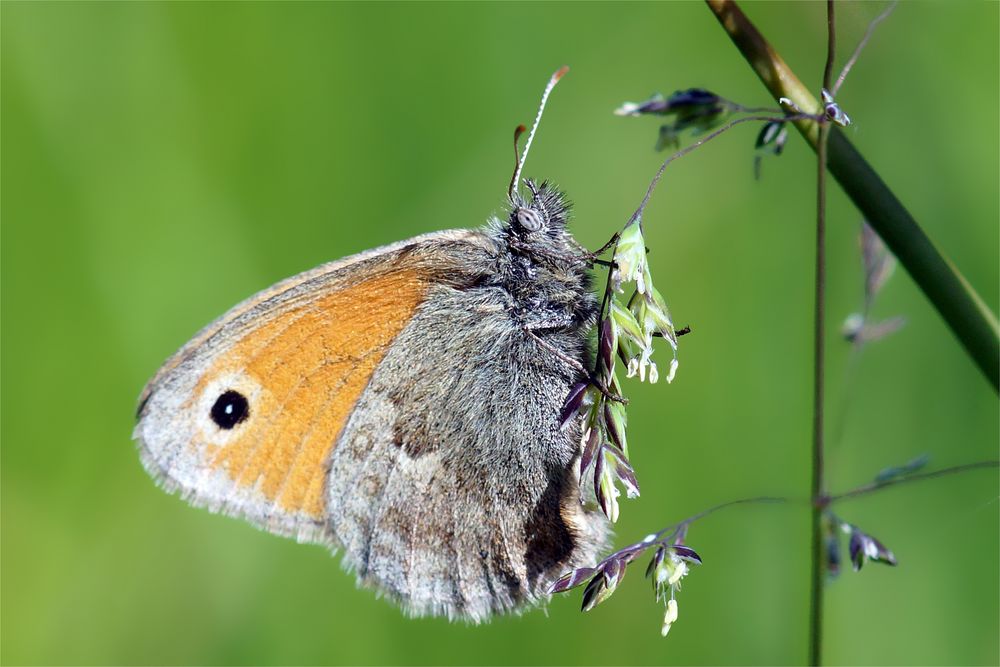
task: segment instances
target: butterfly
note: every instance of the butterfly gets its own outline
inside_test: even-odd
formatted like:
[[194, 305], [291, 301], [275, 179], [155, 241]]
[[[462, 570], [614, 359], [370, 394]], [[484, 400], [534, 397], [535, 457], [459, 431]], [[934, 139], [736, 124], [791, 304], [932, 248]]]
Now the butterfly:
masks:
[[280, 282], [246, 300], [206, 327], [165, 363], [142, 391], [134, 435], [144, 467], [161, 486], [197, 506], [244, 519], [266, 531], [339, 550], [361, 584], [378, 589], [412, 615], [441, 615], [478, 622], [543, 601], [552, 582], [568, 570], [593, 565], [609, 538], [608, 524], [600, 510], [580, 497], [580, 420], [561, 424], [560, 408], [591, 362], [587, 339], [599, 311], [588, 277], [592, 259], [567, 230], [568, 204], [555, 187], [525, 179], [522, 196], [520, 173], [547, 98], [565, 68], [551, 77], [508, 190], [509, 213], [479, 229], [435, 232], [335, 261]]

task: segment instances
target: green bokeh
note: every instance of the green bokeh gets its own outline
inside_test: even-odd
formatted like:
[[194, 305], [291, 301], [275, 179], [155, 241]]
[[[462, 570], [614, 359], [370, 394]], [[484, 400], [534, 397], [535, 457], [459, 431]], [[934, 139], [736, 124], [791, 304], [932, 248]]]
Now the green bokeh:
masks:
[[[658, 164], [655, 121], [614, 118], [609, 111], [625, 100], [698, 84], [750, 105], [768, 104], [765, 92], [701, 4], [76, 4], [2, 3], [2, 663], [326, 663], [513, 664], [796, 663], [805, 658], [809, 519], [804, 506], [736, 508], [696, 524], [689, 538], [706, 563], [686, 580], [677, 623], [667, 641], [658, 636], [660, 613], [637, 567], [610, 601], [582, 616], [576, 594], [555, 599], [547, 609], [477, 627], [408, 618], [354, 582], [323, 549], [296, 544], [187, 506], [157, 489], [141, 468], [130, 439], [136, 396], [160, 363], [202, 325], [254, 291], [321, 262], [427, 231], [477, 225], [501, 208], [511, 166], [511, 129], [530, 118], [547, 75], [565, 62], [573, 68], [553, 97], [525, 173], [556, 180], [575, 202], [577, 238], [596, 248], [625, 220]], [[762, 181], [751, 178], [753, 130], [745, 126], [670, 167], [646, 217], [654, 274], [679, 323], [692, 325], [674, 385], [628, 385], [634, 461], [645, 492], [622, 506], [620, 544], [723, 500], [764, 493], [803, 496], [808, 486], [814, 156], [793, 136], [784, 157], [765, 161]], [[881, 28], [838, 98], [856, 123], [849, 135], [996, 312], [998, 297], [998, 4], [904, 3]], [[842, 516], [869, 529], [895, 550], [901, 566], [846, 574], [827, 591], [827, 658], [834, 663], [998, 664], [998, 481], [990, 471], [906, 487], [841, 506]], [[854, 376], [845, 384], [846, 347], [834, 335], [840, 319], [861, 303], [856, 211], [836, 189], [830, 199], [830, 414], [832, 486], [841, 490], [924, 451], [940, 466], [997, 456], [997, 397], [902, 270], [879, 299], [878, 315], [906, 314], [911, 323], [903, 332], [866, 350]], [[801, 76], [817, 80], [824, 55], [823, 5], [753, 4], [746, 10]], [[841, 4], [842, 60], [882, 5]]]

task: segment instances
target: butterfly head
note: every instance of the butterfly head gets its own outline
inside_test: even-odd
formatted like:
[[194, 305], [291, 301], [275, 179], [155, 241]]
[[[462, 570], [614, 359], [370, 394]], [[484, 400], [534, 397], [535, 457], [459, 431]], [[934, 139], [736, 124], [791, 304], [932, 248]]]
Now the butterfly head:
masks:
[[522, 240], [527, 242], [546, 236], [558, 238], [566, 228], [569, 205], [560, 191], [545, 181], [538, 185], [528, 179], [524, 183], [531, 194], [530, 200], [517, 195], [513, 200], [508, 222], [512, 233]]
[[567, 230], [570, 206], [562, 192], [547, 182], [537, 184], [527, 179], [524, 184], [531, 195], [527, 197], [515, 196], [511, 202], [511, 208], [504, 229], [504, 235], [510, 248], [518, 253], [553, 259], [563, 259], [565, 263], [574, 264], [578, 262], [581, 249]]

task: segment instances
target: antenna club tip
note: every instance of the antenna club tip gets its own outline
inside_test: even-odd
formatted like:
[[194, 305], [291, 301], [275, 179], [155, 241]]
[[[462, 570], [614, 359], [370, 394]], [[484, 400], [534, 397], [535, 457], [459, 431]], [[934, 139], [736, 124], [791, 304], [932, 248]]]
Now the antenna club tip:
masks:
[[560, 80], [569, 70], [569, 66], [565, 65], [552, 75], [552, 80], [556, 81]]

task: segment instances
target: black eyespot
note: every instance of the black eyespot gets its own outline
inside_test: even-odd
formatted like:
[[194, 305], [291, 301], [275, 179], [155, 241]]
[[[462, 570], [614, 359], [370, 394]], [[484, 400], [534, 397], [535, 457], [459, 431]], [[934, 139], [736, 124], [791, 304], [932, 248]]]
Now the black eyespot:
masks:
[[210, 416], [220, 429], [230, 430], [246, 419], [249, 413], [249, 407], [247, 399], [241, 394], [232, 390], [228, 390], [220, 395], [211, 409]]

